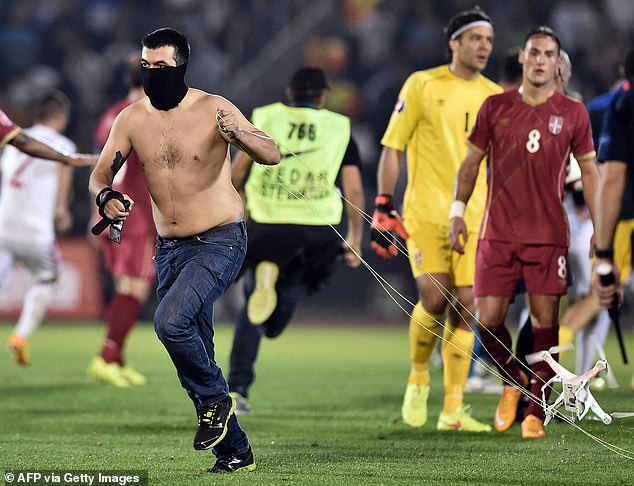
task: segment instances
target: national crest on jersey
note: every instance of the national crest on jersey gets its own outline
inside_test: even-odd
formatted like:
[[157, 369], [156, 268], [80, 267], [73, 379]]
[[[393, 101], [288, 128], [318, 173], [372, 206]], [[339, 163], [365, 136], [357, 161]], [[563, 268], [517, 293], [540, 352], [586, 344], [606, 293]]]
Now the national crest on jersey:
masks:
[[563, 116], [561, 116], [551, 115], [549, 120], [548, 127], [549, 131], [554, 135], [558, 134], [562, 131], [564, 120]]
[[394, 113], [401, 113], [405, 108], [405, 100], [401, 98], [399, 98], [395, 104], [394, 109]]

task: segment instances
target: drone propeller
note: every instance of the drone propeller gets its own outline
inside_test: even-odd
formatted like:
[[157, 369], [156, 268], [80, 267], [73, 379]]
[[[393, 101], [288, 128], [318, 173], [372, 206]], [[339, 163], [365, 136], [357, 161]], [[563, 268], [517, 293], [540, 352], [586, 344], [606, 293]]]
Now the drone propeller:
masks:
[[[596, 334], [591, 334], [590, 339], [594, 345], [597, 353], [602, 360], [608, 362], [606, 356], [605, 352], [601, 344], [600, 340]], [[611, 366], [608, 365], [607, 369], [606, 380], [609, 388], [618, 388], [619, 386]]]
[[[529, 365], [539, 362], [544, 360], [544, 354], [543, 356], [544, 351], [539, 351], [525, 355], [526, 360]], [[551, 355], [554, 354], [573, 349], [574, 347], [572, 343], [568, 343], [563, 345], [551, 347], [548, 351]]]
[[634, 412], [614, 412], [609, 415], [613, 417], [614, 418], [625, 418], [634, 417]]

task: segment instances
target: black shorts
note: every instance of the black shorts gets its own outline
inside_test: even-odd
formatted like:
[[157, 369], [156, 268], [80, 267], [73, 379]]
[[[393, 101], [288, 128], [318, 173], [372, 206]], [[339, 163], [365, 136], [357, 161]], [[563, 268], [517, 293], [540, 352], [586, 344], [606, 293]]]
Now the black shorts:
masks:
[[250, 220], [247, 224], [248, 242], [245, 268], [254, 268], [260, 261], [272, 261], [280, 267], [280, 279], [286, 274], [302, 272], [300, 281], [307, 286], [307, 292], [311, 293], [319, 289], [319, 284], [334, 272], [337, 263], [343, 252], [343, 242], [330, 226], [293, 225], [289, 224], [263, 224]]

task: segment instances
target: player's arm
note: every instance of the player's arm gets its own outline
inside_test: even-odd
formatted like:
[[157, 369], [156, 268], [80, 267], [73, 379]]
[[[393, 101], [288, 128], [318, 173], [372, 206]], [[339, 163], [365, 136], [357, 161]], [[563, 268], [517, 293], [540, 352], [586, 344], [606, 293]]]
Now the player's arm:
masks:
[[72, 168], [61, 164], [58, 168], [58, 181], [59, 179], [55, 216], [55, 224], [58, 231], [62, 233], [69, 231], [72, 225], [72, 215], [70, 209], [70, 200], [72, 177]]
[[454, 200], [467, 204], [474, 190], [479, 172], [480, 164], [485, 154], [481, 149], [470, 144], [467, 149], [467, 153], [460, 167], [456, 178], [455, 193]]
[[22, 131], [20, 131], [9, 143], [21, 151], [34, 157], [49, 160], [60, 162], [67, 165], [74, 166], [82, 166], [93, 165], [97, 159], [97, 155], [79, 154], [67, 152], [56, 147], [45, 141], [34, 138]]
[[467, 149], [467, 153], [461, 165], [456, 178], [454, 203], [452, 205], [449, 217], [450, 221], [450, 226], [449, 239], [451, 248], [462, 254], [464, 253], [464, 244], [468, 238], [468, 231], [464, 219], [464, 215], [467, 204], [474, 190], [478, 175], [481, 162], [484, 156], [485, 152], [476, 146], [469, 144]]
[[[598, 159], [603, 162], [601, 169], [596, 198], [593, 202], [597, 203], [595, 221], [596, 249], [609, 253], [612, 253], [614, 232], [620, 215], [622, 200], [625, 189], [625, 181], [628, 170], [632, 170], [630, 163], [634, 157], [631, 146], [632, 142], [629, 128], [631, 124], [631, 116], [629, 110], [623, 108], [631, 106], [622, 95], [618, 94], [604, 115], [602, 134], [601, 132]], [[598, 254], [596, 258], [602, 258]]]
[[127, 218], [130, 209], [126, 209], [120, 196], [128, 200], [131, 208], [133, 202], [129, 197], [112, 190], [112, 184], [115, 176], [124, 164], [132, 149], [130, 138], [128, 133], [126, 109], [116, 119], [107, 140], [89, 180], [89, 190], [100, 209], [100, 214], [113, 221]]
[[381, 140], [383, 147], [378, 164], [377, 179], [378, 194], [392, 196], [400, 171], [404, 150], [421, 122], [425, 106], [424, 87], [418, 74], [414, 73], [407, 78], [400, 91], [386, 130]]
[[406, 240], [409, 236], [402, 223], [400, 216], [393, 207], [393, 192], [400, 169], [403, 151], [385, 145], [380, 157], [377, 175], [378, 194], [375, 199], [375, 209], [371, 225], [371, 248], [385, 260], [393, 258], [398, 254], [397, 242], [395, 234]]
[[595, 239], [597, 218], [596, 205], [596, 195], [599, 178], [599, 173], [596, 161], [596, 154], [591, 129], [591, 121], [587, 110], [582, 104], [578, 103], [574, 105], [574, 109], [577, 110], [571, 142], [572, 152], [578, 163], [581, 173], [582, 188], [585, 201], [589, 210], [595, 232], [592, 237], [590, 247], [593, 248]]
[[593, 276], [593, 286], [598, 296], [601, 305], [607, 307], [613, 307], [618, 288], [619, 278], [616, 267], [613, 263], [613, 241], [615, 229], [620, 215], [622, 200], [625, 189], [625, 180], [627, 171], [631, 170], [630, 163], [632, 159], [630, 124], [631, 118], [630, 103], [621, 103], [628, 99], [622, 96], [629, 97], [629, 93], [622, 93], [616, 95], [605, 114], [602, 133], [600, 139], [598, 159], [604, 162], [596, 195], [596, 205], [595, 234], [596, 238], [595, 255], [597, 259]]
[[384, 147], [380, 156], [377, 174], [377, 180], [378, 194], [375, 200], [375, 209], [371, 225], [371, 247], [380, 256], [385, 259], [391, 259], [398, 254], [396, 234], [405, 240], [409, 237], [398, 214], [393, 208], [393, 193], [400, 170], [404, 151], [421, 120], [425, 102], [423, 94], [424, 88], [420, 74], [415, 72], [407, 78], [400, 92], [381, 142]]
[[[613, 263], [613, 240], [616, 226], [620, 215], [627, 169], [627, 165], [619, 161], [605, 161], [601, 169], [601, 174], [596, 196], [597, 211], [595, 220], [596, 256], [596, 263], [595, 268], [599, 269], [601, 264], [607, 265], [612, 268], [612, 272], [616, 272], [617, 268]], [[595, 277], [594, 286], [599, 299], [599, 303], [604, 307], [608, 307], [612, 304], [617, 287], [616, 283], [608, 286], [601, 285], [599, 280]], [[618, 282], [618, 276], [614, 279]]]
[[582, 191], [593, 222], [596, 234], [597, 213], [596, 209], [597, 193], [597, 189], [599, 181], [599, 172], [595, 156], [583, 159], [577, 161], [581, 170]]
[[627, 165], [620, 161], [606, 161], [601, 168], [601, 172], [600, 179], [596, 193], [596, 232], [596, 246], [601, 249], [611, 249], [613, 246], [613, 240], [615, 229], [619, 219], [626, 179]]
[[403, 155], [403, 151], [395, 149], [390, 147], [384, 146], [380, 156], [377, 173], [377, 179], [378, 193], [392, 196], [400, 171]]
[[231, 171], [231, 180], [236, 190], [240, 191], [245, 183], [246, 176], [254, 160], [245, 152], [240, 151], [235, 154], [232, 164]]
[[260, 164], [267, 165], [275, 165], [279, 163], [281, 159], [281, 155], [273, 139], [267, 134], [250, 123], [237, 107], [223, 98], [219, 98], [220, 100], [216, 113], [216, 118], [218, 130], [224, 140], [229, 143], [235, 146], [250, 156], [252, 160]]

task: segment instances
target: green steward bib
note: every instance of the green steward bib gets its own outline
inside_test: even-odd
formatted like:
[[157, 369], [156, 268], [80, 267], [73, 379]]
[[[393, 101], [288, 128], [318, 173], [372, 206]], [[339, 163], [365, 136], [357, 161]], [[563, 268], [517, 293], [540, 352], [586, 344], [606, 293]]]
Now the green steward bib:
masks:
[[280, 103], [255, 108], [252, 119], [253, 124], [273, 137], [282, 155], [282, 160], [277, 166], [269, 167], [254, 163], [245, 186], [247, 206], [251, 218], [256, 222], [272, 224], [322, 225], [337, 224], [341, 221], [343, 205], [335, 182], [350, 139], [350, 121], [347, 117], [327, 110], [304, 107], [290, 107]]

